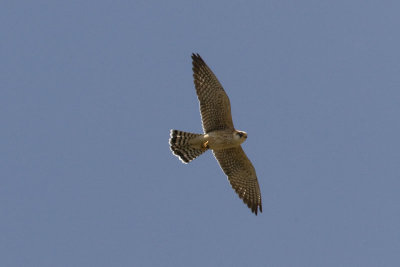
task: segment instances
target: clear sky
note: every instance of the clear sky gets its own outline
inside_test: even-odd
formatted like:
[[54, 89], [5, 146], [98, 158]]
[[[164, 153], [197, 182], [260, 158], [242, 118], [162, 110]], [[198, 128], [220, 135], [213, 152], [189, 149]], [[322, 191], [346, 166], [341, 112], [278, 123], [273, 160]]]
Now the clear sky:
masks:
[[[400, 1], [394, 1], [42, 1], [0, 1], [0, 266], [385, 266], [400, 266]], [[201, 132], [200, 114], [193, 83], [190, 56], [193, 51], [199, 53], [216, 74], [230, 97], [235, 128], [249, 132], [243, 147], [256, 168], [263, 199], [263, 213], [255, 217], [234, 193], [212, 154], [208, 152], [185, 166], [169, 150], [168, 141], [170, 128], [196, 132]]]

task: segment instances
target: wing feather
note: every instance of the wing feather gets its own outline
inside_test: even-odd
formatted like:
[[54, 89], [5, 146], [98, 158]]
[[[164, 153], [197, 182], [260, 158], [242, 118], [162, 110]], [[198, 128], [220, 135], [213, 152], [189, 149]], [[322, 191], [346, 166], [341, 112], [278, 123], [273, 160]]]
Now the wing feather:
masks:
[[199, 54], [192, 54], [193, 74], [196, 91], [200, 104], [200, 110], [202, 119], [203, 129], [205, 133], [217, 130], [230, 129], [234, 129], [231, 113], [230, 101], [222, 86], [214, 74], [204, 61]]
[[257, 215], [258, 210], [262, 212], [261, 194], [257, 178], [255, 169], [243, 150], [241, 146], [238, 147], [213, 151], [214, 155], [218, 161], [222, 169], [227, 176], [230, 183], [232, 187], [248, 207]]

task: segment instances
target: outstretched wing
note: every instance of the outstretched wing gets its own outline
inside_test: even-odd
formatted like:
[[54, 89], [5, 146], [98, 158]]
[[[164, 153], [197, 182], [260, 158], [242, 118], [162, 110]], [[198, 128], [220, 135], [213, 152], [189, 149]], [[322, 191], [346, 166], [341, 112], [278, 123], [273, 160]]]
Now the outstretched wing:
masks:
[[195, 86], [199, 101], [203, 127], [204, 132], [206, 133], [217, 130], [228, 129], [234, 129], [231, 113], [230, 102], [228, 97], [223, 88], [216, 77], [200, 56], [199, 54], [192, 54], [193, 74]]
[[214, 150], [213, 152], [221, 167], [224, 172], [228, 177], [230, 183], [232, 187], [248, 207], [257, 215], [258, 209], [262, 212], [261, 194], [255, 170], [252, 164], [246, 155], [241, 146], [238, 147], [220, 150]]

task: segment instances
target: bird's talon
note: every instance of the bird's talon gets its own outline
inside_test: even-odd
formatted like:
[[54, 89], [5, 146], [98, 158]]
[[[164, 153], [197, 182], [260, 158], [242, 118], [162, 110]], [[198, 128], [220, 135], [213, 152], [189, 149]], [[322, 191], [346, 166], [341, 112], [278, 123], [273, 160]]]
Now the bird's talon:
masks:
[[208, 143], [210, 142], [208, 141], [207, 141], [203, 143], [202, 146], [203, 149], [208, 149], [209, 147]]

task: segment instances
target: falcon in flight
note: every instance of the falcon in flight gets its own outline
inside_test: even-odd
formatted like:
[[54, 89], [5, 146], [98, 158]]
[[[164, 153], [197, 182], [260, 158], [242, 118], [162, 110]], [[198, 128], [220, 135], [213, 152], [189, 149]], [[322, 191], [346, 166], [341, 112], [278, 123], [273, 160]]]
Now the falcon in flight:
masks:
[[204, 134], [200, 134], [185, 132], [177, 130], [171, 130], [169, 142], [171, 150], [183, 163], [188, 163], [209, 149], [213, 150], [213, 153], [223, 171], [227, 176], [232, 187], [248, 207], [257, 215], [258, 210], [262, 213], [261, 195], [255, 169], [240, 145], [248, 138], [246, 132], [236, 130], [233, 124], [229, 99], [222, 86], [214, 74], [204, 61], [199, 54], [192, 54], [193, 74], [196, 91], [200, 104], [202, 123]]

